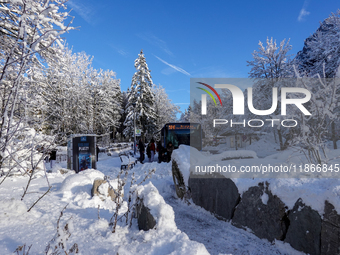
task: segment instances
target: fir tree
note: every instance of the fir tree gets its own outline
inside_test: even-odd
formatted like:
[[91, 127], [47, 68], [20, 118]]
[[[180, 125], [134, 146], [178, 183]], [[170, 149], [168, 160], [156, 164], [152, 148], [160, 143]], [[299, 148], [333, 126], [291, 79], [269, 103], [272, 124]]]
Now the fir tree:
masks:
[[136, 60], [134, 65], [137, 70], [133, 76], [128, 97], [127, 116], [124, 125], [127, 127], [124, 131], [124, 135], [127, 136], [128, 135], [133, 136], [134, 118], [134, 114], [136, 114], [136, 126], [142, 128], [142, 136], [144, 137], [147, 132], [151, 134], [155, 131], [156, 127], [156, 120], [157, 118], [154, 106], [154, 99], [155, 97], [152, 91], [153, 82], [151, 78], [150, 71], [147, 64], [142, 49]]
[[165, 90], [161, 85], [157, 86], [154, 85], [152, 89], [153, 92], [155, 96], [155, 99], [154, 104], [156, 112], [157, 118], [157, 129], [159, 130], [167, 123], [171, 122], [175, 122], [177, 119], [176, 114], [180, 112], [179, 107], [176, 105], [172, 103], [171, 99], [169, 99], [167, 94]]

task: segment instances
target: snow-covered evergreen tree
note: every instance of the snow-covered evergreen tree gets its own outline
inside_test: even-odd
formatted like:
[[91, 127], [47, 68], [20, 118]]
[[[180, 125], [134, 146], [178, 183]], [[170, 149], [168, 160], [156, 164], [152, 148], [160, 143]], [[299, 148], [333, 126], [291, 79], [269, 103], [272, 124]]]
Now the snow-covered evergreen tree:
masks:
[[121, 98], [120, 113], [119, 127], [117, 128], [117, 132], [116, 136], [117, 136], [122, 140], [125, 138], [124, 133], [125, 128], [124, 122], [126, 118], [128, 112], [127, 110], [128, 102], [128, 98], [129, 88], [127, 92], [123, 91], [121, 94]]
[[187, 109], [185, 109], [184, 113], [181, 114], [180, 119], [179, 121], [182, 122], [190, 122], [191, 110], [191, 105], [189, 105]]
[[134, 65], [137, 70], [133, 76], [128, 96], [127, 116], [124, 124], [126, 127], [124, 131], [124, 136], [133, 136], [134, 120], [134, 114], [136, 114], [136, 126], [142, 129], [142, 136], [145, 136], [146, 133], [152, 134], [156, 130], [157, 126], [157, 117], [155, 107], [155, 98], [154, 94], [152, 90], [153, 83], [147, 63], [142, 50], [139, 55], [138, 53], [138, 57], [135, 61]]
[[175, 122], [177, 119], [176, 115], [180, 112], [179, 107], [172, 103], [171, 99], [169, 99], [167, 94], [164, 88], [160, 85], [158, 86], [154, 85], [152, 89], [153, 92], [155, 96], [154, 99], [155, 111], [157, 118], [157, 130], [159, 130], [167, 123], [171, 122]]
[[120, 81], [115, 78], [115, 73], [112, 71], [104, 71], [100, 70], [99, 72], [95, 71], [93, 73], [95, 82], [92, 85], [92, 89], [93, 115], [93, 132], [97, 134], [101, 134], [108, 133], [114, 127], [118, 127], [119, 125], [120, 114], [121, 104], [121, 92], [119, 83]]

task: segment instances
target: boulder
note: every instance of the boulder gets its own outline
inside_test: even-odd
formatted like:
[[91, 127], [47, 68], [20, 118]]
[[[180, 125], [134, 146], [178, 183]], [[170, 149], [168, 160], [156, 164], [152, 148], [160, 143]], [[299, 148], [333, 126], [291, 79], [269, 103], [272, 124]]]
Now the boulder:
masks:
[[303, 203], [302, 199], [298, 199], [294, 206], [292, 210], [289, 211], [288, 216], [290, 223], [286, 236], [284, 241], [289, 243], [291, 246], [297, 250], [314, 255], [320, 254], [321, 225], [321, 218], [317, 211], [311, 209], [311, 207], [307, 206]]
[[283, 240], [286, 234], [288, 225], [285, 205], [277, 196], [272, 194], [270, 190], [268, 190], [268, 184], [264, 185], [264, 183], [259, 183], [258, 186], [251, 187], [243, 194], [240, 202], [236, 208], [232, 222], [236, 227], [241, 227], [249, 228], [253, 231], [255, 235], [261, 238], [265, 238], [270, 241], [274, 241], [274, 239]]
[[61, 168], [58, 170], [60, 174], [66, 174], [72, 172], [70, 173], [75, 173], [75, 171], [73, 170], [62, 168]]
[[177, 162], [173, 159], [172, 162], [172, 174], [176, 192], [177, 196], [181, 199], [183, 199], [185, 196], [187, 192], [186, 186], [185, 183], [182, 172], [181, 171], [178, 166]]
[[332, 204], [327, 201], [325, 201], [325, 206], [323, 218], [321, 225], [321, 254], [323, 255], [327, 255], [340, 254], [340, 216], [337, 212]]
[[139, 230], [142, 230], [147, 231], [154, 228], [156, 224], [156, 222], [153, 216], [150, 212], [150, 209], [145, 206], [143, 202], [143, 200], [142, 198], [136, 206], [136, 208], [138, 223]]
[[237, 187], [231, 179], [223, 177], [224, 176], [218, 174], [202, 176], [203, 175], [195, 175], [191, 174], [189, 178], [189, 186], [191, 194], [191, 197], [194, 203], [199, 206], [214, 214], [219, 218], [226, 220], [232, 219], [236, 205], [239, 203], [240, 197]]
[[[109, 185], [108, 184], [106, 180], [100, 179], [95, 179], [93, 185], [91, 192], [92, 197], [96, 195], [105, 200], [106, 197], [110, 197], [112, 201], [115, 201], [116, 195], [116, 194], [113, 188]], [[99, 187], [103, 185], [105, 186], [101, 187]], [[122, 195], [123, 197], [123, 192]], [[107, 192], [106, 190], [107, 188]], [[106, 186], [108, 187], [105, 187]]]

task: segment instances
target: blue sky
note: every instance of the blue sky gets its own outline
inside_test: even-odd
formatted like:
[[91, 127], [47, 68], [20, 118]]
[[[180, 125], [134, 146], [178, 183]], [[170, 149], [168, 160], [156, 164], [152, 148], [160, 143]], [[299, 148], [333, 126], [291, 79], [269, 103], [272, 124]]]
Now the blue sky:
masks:
[[121, 79], [121, 88], [125, 91], [130, 86], [132, 77], [135, 71], [134, 60], [138, 57], [138, 53], [143, 49], [154, 83], [162, 85], [174, 103], [179, 105], [183, 112], [190, 102], [190, 78], [246, 78], [250, 69], [245, 61], [253, 59], [251, 53], [258, 48], [258, 40], [265, 42], [267, 37], [273, 37], [278, 42], [284, 39], [290, 39], [290, 44], [294, 47], [290, 53], [294, 56], [303, 46], [304, 40], [319, 27], [319, 23], [340, 7], [340, 1], [331, 0], [323, 1], [295, 1], [291, 0], [281, 1], [268, 1], [264, 0], [254, 1], [192, 1], [187, 0], [177, 1], [138, 1], [72, 0], [67, 5], [72, 9], [71, 15], [75, 17], [73, 25], [79, 29], [64, 36], [70, 47], [73, 47], [73, 52], [79, 52], [83, 51], [94, 57], [93, 64], [94, 68], [110, 69], [116, 72], [117, 78]]

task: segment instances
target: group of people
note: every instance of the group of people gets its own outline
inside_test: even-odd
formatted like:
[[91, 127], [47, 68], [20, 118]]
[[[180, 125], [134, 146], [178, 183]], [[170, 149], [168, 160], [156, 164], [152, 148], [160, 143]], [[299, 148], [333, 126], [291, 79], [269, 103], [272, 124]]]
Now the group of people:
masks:
[[[166, 147], [162, 146], [160, 141], [157, 142], [157, 146], [155, 143], [155, 139], [151, 139], [146, 148], [146, 153], [150, 162], [153, 162], [156, 151], [158, 154], [158, 163], [165, 162], [170, 162], [172, 153], [174, 149], [172, 142], [169, 142]], [[142, 140], [141, 138], [138, 145], [139, 147], [140, 157], [140, 161], [142, 164], [145, 159], [145, 145]]]

